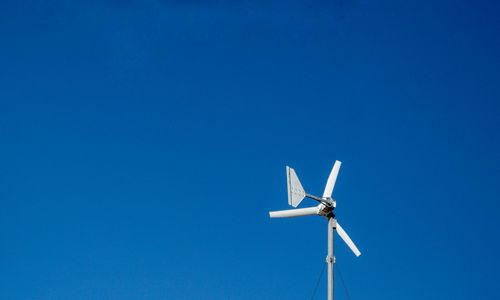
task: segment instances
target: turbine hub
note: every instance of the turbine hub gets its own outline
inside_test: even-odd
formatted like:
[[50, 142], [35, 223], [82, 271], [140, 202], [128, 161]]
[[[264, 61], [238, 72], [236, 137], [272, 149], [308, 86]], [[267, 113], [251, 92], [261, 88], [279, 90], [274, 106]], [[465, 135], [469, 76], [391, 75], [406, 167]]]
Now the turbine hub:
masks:
[[334, 206], [327, 205], [323, 203], [321, 203], [319, 209], [318, 215], [327, 217], [331, 214], [334, 209]]

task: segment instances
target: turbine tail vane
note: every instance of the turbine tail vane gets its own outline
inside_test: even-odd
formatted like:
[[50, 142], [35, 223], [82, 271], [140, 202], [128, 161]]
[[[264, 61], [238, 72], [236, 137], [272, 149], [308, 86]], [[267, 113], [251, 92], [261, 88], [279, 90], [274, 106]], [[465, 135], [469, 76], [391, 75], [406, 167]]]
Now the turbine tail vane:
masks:
[[298, 177], [293, 168], [291, 168], [288, 166], [286, 167], [287, 175], [287, 180], [288, 198], [288, 204], [294, 207], [297, 207], [304, 198], [306, 195], [305, 191], [300, 182]]

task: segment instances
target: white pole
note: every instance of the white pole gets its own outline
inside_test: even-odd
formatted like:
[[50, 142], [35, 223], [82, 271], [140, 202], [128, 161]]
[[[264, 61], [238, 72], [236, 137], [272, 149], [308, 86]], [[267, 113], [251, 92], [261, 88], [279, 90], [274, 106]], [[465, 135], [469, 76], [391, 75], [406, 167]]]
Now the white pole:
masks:
[[334, 230], [336, 226], [336, 220], [331, 215], [328, 219], [328, 255], [326, 259], [326, 260], [328, 264], [328, 300], [333, 300], [334, 298], [334, 284], [333, 280], [334, 280], [333, 276], [334, 258]]

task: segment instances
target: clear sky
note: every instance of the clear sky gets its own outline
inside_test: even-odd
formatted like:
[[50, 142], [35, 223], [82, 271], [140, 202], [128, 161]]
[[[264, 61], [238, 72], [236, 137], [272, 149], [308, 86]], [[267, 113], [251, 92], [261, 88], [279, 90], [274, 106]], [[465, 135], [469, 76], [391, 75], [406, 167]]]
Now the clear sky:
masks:
[[[0, 299], [310, 299], [326, 255], [326, 221], [318, 217], [270, 220], [267, 211], [287, 208], [285, 165], [294, 167], [308, 193], [320, 195], [335, 159], [343, 161], [334, 193], [339, 221], [363, 253], [358, 259], [336, 238], [336, 257], [352, 299], [498, 299], [500, 292], [499, 154], [500, 150], [500, 7], [492, 1], [159, 1], [0, 1]], [[326, 299], [324, 277], [315, 299]], [[337, 299], [346, 299], [339, 281], [335, 281]], [[303, 206], [315, 203], [304, 199]]]

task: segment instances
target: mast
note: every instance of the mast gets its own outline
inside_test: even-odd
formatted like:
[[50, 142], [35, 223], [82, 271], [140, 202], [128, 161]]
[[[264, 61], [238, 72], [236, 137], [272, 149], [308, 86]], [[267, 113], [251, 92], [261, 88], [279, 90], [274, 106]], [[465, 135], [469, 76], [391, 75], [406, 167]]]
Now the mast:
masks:
[[336, 227], [336, 221], [333, 215], [328, 216], [328, 254], [326, 260], [328, 267], [328, 300], [334, 300], [334, 278], [333, 269], [335, 260], [334, 255], [334, 231]]

